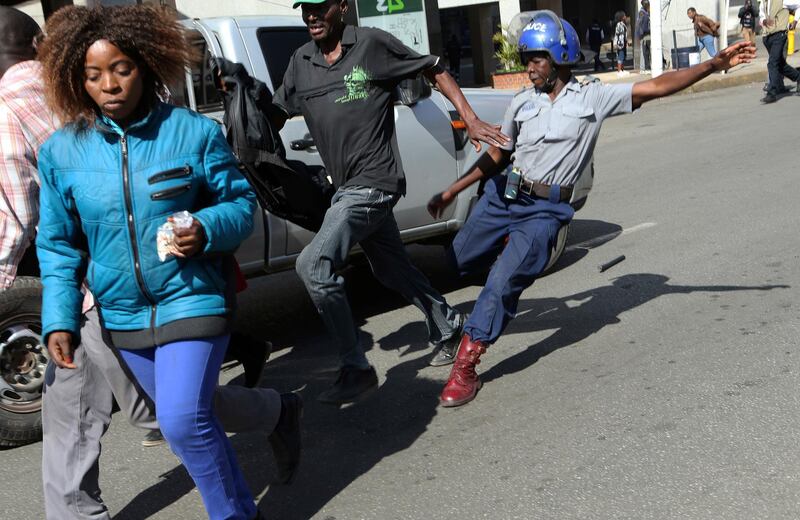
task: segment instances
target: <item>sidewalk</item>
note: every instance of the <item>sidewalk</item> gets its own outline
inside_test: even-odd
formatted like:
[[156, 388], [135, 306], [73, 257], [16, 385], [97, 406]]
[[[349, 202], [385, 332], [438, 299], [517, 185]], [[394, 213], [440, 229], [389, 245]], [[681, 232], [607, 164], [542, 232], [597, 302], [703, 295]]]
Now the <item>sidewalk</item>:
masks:
[[[731, 87], [752, 83], [765, 83], [767, 79], [767, 58], [764, 49], [760, 47], [758, 56], [752, 63], [741, 65], [726, 73], [715, 73], [678, 93], [682, 94], [702, 92]], [[652, 79], [650, 74], [641, 74], [636, 71], [629, 70], [629, 76], [618, 77], [616, 72], [594, 73], [590, 75], [605, 83], [633, 83]], [[800, 52], [796, 52], [787, 58], [787, 62], [794, 67], [800, 67]], [[577, 75], [578, 80], [583, 79], [587, 75]], [[786, 84], [789, 88], [794, 86]]]

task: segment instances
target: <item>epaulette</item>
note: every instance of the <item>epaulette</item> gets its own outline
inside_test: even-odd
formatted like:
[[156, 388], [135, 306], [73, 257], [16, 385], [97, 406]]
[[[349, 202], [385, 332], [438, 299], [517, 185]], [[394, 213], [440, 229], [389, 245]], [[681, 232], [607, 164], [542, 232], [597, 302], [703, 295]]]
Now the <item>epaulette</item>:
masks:
[[517, 97], [521, 94], [528, 92], [534, 89], [533, 85], [525, 87], [523, 87], [515, 92], [513, 97]]
[[584, 76], [580, 83], [581, 86], [586, 86], [593, 83], [601, 83], [600, 79], [594, 76], [589, 74], [589, 75]]

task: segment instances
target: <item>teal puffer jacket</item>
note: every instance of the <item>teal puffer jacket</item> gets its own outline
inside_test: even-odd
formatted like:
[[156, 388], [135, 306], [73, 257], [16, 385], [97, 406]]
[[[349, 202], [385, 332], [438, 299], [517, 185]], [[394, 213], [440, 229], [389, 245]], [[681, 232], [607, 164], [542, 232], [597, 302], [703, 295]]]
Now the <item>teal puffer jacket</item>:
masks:
[[[237, 168], [237, 163], [215, 122], [192, 111], [159, 103], [145, 118], [129, 126], [125, 133], [110, 122], [99, 120], [95, 127], [80, 131], [70, 127], [59, 130], [40, 148], [38, 165], [41, 180], [39, 229], [36, 241], [43, 285], [43, 338], [55, 331], [80, 332], [81, 285], [85, 277], [102, 311], [106, 329], [128, 331], [157, 328], [179, 319], [226, 315], [230, 310], [225, 297], [226, 283], [220, 253], [233, 252], [252, 231], [256, 195]], [[156, 242], [157, 230], [174, 211], [189, 210], [202, 225], [208, 240], [203, 253], [189, 259], [168, 258], [163, 262], [158, 258]]]

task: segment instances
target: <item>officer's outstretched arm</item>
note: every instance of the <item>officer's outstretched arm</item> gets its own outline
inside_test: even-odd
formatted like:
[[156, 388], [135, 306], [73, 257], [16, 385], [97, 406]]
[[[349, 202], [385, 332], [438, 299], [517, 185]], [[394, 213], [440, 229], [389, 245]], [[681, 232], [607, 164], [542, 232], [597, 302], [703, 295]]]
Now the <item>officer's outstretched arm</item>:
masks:
[[446, 207], [454, 201], [459, 193], [476, 182], [484, 178], [493, 176], [500, 171], [507, 165], [512, 152], [491, 146], [488, 151], [480, 156], [473, 167], [446, 190], [433, 196], [428, 203], [428, 210], [432, 217], [439, 218]]
[[651, 100], [671, 95], [693, 84], [714, 72], [725, 71], [739, 64], [752, 62], [756, 55], [756, 49], [754, 44], [744, 41], [732, 45], [721, 51], [712, 59], [686, 69], [665, 73], [657, 78], [634, 84], [632, 92], [633, 108], [637, 109], [644, 103]]

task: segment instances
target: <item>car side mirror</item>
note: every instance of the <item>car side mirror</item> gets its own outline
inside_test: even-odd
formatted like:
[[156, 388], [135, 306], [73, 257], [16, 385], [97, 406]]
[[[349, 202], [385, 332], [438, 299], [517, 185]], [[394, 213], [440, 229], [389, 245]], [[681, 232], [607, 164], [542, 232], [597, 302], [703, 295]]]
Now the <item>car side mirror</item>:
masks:
[[412, 106], [422, 99], [429, 97], [431, 94], [431, 88], [424, 77], [421, 75], [415, 78], [403, 80], [399, 84], [396, 90], [396, 98], [399, 103], [408, 106]]

